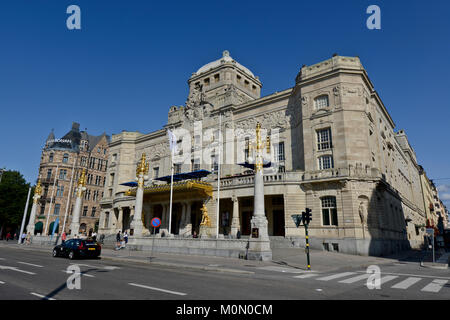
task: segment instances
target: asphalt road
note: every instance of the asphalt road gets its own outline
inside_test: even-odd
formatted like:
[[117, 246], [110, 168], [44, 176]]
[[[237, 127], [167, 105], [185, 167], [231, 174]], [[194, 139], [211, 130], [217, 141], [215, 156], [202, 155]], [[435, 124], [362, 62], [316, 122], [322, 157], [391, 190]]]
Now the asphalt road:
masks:
[[[416, 263], [397, 263], [381, 266], [381, 289], [368, 290], [366, 283], [368, 275], [365, 269], [348, 268], [328, 273], [310, 272], [281, 266], [254, 268], [254, 274], [248, 274], [191, 270], [174, 267], [164, 267], [134, 262], [113, 261], [105, 258], [98, 260], [78, 260], [72, 261], [65, 258], [52, 258], [50, 249], [46, 252], [38, 251], [31, 248], [0, 246], [0, 299], [40, 300], [44, 299], [67, 300], [85, 299], [90, 300], [159, 300], [287, 300], [310, 299], [362, 299], [366, 300], [381, 299], [450, 299], [450, 270], [429, 269], [421, 267]], [[77, 265], [81, 272], [80, 280], [81, 288], [68, 289], [67, 279], [74, 274], [67, 274], [67, 268], [72, 265]]]

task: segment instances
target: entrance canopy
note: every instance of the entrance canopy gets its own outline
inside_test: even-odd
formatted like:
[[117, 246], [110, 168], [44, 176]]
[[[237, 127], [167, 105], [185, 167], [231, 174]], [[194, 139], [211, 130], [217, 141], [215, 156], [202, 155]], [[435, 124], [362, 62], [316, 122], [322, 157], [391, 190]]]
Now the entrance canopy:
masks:
[[[198, 171], [194, 171], [185, 173], [174, 174], [173, 176], [173, 180], [174, 182], [186, 180], [198, 180], [210, 174], [212, 172], [205, 170], [196, 170]], [[171, 181], [171, 175], [170, 175], [162, 177], [156, 178], [154, 180], [164, 181], [168, 183], [172, 182]]]

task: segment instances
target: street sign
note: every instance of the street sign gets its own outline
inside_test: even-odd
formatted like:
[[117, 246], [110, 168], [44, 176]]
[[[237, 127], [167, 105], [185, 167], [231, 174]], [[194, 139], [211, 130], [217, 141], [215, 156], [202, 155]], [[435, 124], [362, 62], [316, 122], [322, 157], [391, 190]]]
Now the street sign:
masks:
[[152, 219], [151, 222], [151, 226], [155, 228], [158, 228], [161, 224], [161, 220], [157, 217], [156, 217]]

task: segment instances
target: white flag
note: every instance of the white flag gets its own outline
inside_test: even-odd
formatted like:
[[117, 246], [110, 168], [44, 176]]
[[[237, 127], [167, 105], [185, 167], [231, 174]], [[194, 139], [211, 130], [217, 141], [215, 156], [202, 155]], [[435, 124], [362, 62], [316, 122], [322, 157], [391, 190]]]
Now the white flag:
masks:
[[174, 153], [178, 152], [177, 151], [177, 139], [174, 133], [169, 129], [168, 130], [169, 142], [170, 146], [170, 150]]

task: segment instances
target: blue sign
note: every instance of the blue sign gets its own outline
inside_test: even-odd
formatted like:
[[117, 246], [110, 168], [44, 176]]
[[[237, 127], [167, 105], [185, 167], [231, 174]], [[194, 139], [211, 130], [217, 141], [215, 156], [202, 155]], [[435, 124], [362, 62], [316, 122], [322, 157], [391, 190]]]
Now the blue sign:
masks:
[[157, 217], [156, 217], [151, 220], [151, 224], [154, 228], [158, 228], [161, 224], [161, 220]]

